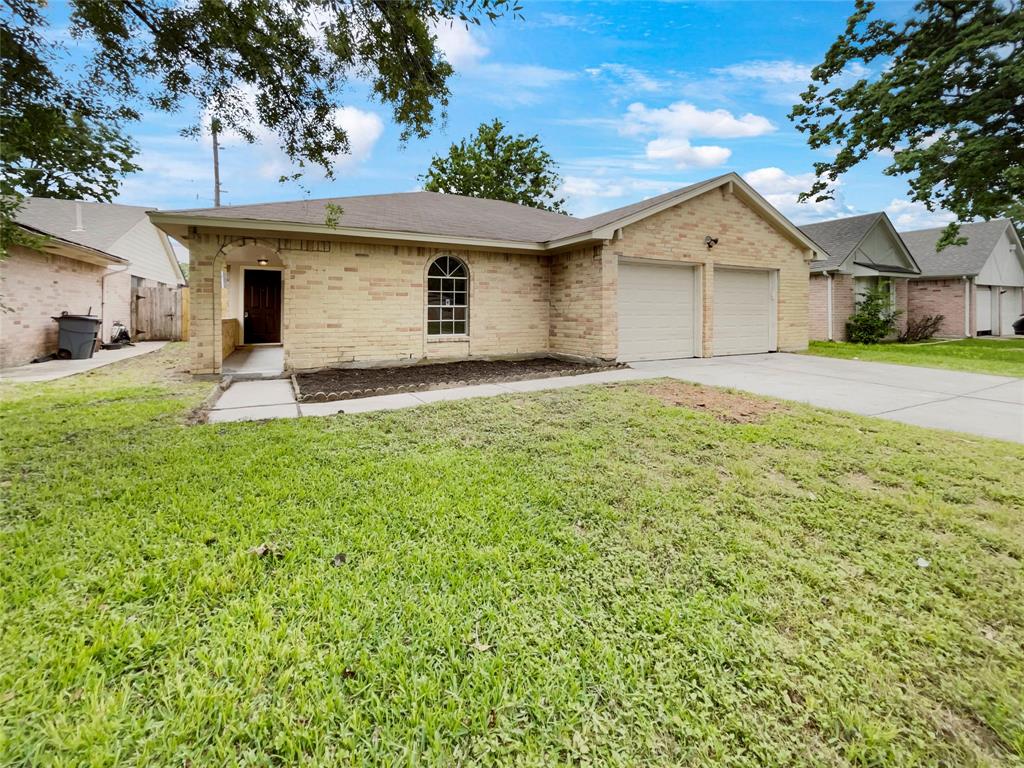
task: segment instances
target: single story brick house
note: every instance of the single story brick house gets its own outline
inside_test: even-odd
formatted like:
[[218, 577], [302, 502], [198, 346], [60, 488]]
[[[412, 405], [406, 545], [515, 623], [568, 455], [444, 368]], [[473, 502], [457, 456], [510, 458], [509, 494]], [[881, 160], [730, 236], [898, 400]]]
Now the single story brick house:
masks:
[[935, 246], [944, 228], [905, 232], [901, 236], [921, 267], [921, 274], [910, 281], [907, 312], [911, 318], [941, 314], [944, 320], [938, 335], [944, 337], [960, 337], [1013, 334], [1012, 323], [1024, 313], [1024, 246], [1013, 222], [1007, 219], [961, 225], [961, 234], [967, 241], [966, 245], [950, 246], [938, 252]]
[[846, 323], [855, 310], [859, 298], [872, 288], [882, 286], [889, 289], [893, 307], [901, 312], [897, 322], [899, 331], [905, 328], [907, 318], [908, 284], [910, 278], [920, 273], [919, 266], [884, 211], [801, 226], [801, 231], [819, 245], [826, 258], [812, 262], [808, 306], [810, 339], [846, 341]]
[[0, 311], [0, 367], [13, 367], [57, 351], [57, 325], [52, 318], [66, 311], [72, 314], [92, 313], [102, 319], [101, 339], [108, 339], [114, 321], [123, 322], [134, 334], [135, 298], [142, 287], [166, 285], [176, 291], [185, 281], [167, 236], [150, 224], [145, 207], [35, 197], [26, 199], [14, 218], [18, 226], [41, 239], [38, 248], [14, 246], [0, 263], [0, 301], [7, 311]]
[[737, 175], [731, 173], [595, 216], [578, 218], [499, 201], [425, 192], [417, 192], [151, 213], [153, 223], [189, 247], [190, 259], [192, 372], [218, 375], [225, 357], [239, 345], [281, 344], [285, 370], [411, 363], [469, 358], [556, 355], [574, 358], [628, 361], [804, 349], [807, 344], [807, 268], [817, 246]]

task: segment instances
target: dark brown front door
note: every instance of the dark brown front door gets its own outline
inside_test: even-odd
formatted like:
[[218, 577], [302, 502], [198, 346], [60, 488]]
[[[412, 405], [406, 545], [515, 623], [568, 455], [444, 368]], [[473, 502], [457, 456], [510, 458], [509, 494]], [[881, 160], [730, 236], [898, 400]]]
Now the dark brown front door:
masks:
[[281, 272], [266, 270], [245, 270], [244, 275], [244, 334], [243, 343], [250, 344], [281, 343]]

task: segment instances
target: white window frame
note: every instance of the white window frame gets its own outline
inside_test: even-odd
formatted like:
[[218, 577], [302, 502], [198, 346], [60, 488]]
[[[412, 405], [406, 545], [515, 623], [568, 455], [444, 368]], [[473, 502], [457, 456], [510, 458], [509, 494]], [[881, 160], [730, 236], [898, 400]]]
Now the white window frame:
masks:
[[[426, 278], [426, 334], [428, 339], [433, 340], [449, 338], [454, 339], [468, 338], [470, 329], [470, 279], [469, 268], [464, 260], [449, 254], [441, 254], [432, 259], [427, 267]], [[445, 310], [464, 310], [464, 319], [446, 319], [439, 316], [436, 320], [430, 318], [433, 309], [439, 310], [439, 315], [443, 315]], [[447, 260], [446, 267], [448, 273], [441, 275], [430, 275], [433, 268], [443, 260]], [[465, 298], [463, 303], [446, 302], [446, 293], [454, 295], [462, 294]], [[432, 280], [442, 280], [439, 290], [432, 290]], [[431, 293], [440, 294], [438, 303], [431, 303]], [[435, 322], [440, 327], [435, 333], [430, 330]], [[455, 331], [456, 324], [462, 324], [463, 330]], [[454, 281], [448, 288], [443, 281]], [[462, 275], [454, 275], [460, 268]], [[451, 331], [444, 330], [449, 323]], [[452, 263], [456, 264], [457, 268], [452, 268]]]

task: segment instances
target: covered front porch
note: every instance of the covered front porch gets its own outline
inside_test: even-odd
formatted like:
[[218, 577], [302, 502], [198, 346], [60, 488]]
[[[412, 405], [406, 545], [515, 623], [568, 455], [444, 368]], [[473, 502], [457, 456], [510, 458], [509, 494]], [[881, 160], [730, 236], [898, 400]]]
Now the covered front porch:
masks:
[[229, 374], [237, 378], [277, 378], [284, 372], [285, 345], [284, 301], [286, 266], [281, 257], [278, 241], [253, 238], [195, 234], [190, 240], [190, 279], [192, 291], [193, 374]]

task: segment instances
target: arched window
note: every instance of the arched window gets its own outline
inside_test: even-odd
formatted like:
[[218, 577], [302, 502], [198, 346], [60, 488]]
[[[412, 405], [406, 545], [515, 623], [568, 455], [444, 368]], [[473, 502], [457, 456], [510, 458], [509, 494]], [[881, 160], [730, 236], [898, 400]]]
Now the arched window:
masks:
[[464, 335], [468, 333], [468, 319], [469, 289], [468, 270], [463, 262], [451, 256], [440, 256], [431, 263], [427, 275], [427, 335]]

